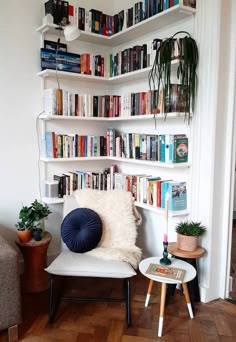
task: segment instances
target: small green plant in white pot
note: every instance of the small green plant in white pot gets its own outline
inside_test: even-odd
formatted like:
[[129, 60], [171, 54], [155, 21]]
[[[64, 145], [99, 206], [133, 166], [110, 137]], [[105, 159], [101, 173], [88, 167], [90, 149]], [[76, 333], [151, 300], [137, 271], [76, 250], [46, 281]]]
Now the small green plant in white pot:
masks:
[[206, 232], [206, 227], [201, 224], [201, 222], [187, 221], [182, 221], [177, 224], [175, 229], [177, 233], [177, 247], [182, 250], [189, 251], [194, 251], [197, 249], [198, 245], [198, 237], [203, 236]]

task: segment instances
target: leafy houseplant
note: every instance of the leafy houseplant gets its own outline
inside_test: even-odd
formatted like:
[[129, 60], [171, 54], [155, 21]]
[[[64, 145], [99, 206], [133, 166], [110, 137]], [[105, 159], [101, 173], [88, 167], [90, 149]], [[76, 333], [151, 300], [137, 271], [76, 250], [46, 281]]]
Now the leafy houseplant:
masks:
[[203, 236], [206, 232], [206, 227], [201, 224], [201, 222], [187, 221], [182, 221], [184, 222], [180, 222], [177, 224], [175, 229], [177, 233], [177, 245], [180, 249], [188, 251], [193, 251], [197, 249], [198, 243], [198, 238], [199, 236]]
[[29, 236], [29, 240], [32, 232], [33, 237], [36, 237], [37, 241], [41, 239], [44, 228], [44, 224], [43, 219], [47, 217], [51, 212], [48, 206], [38, 202], [36, 198], [35, 201], [29, 206], [23, 206], [19, 214], [19, 220], [16, 225], [18, 233], [20, 231], [30, 231]]
[[[194, 110], [197, 85], [197, 78], [196, 71], [198, 63], [198, 49], [195, 41], [188, 32], [183, 31], [179, 31], [169, 38], [163, 40], [157, 39], [153, 41], [154, 49], [156, 49], [155, 59], [151, 70], [148, 77], [150, 90], [154, 92], [154, 102], [153, 111], [154, 115], [159, 113], [162, 109], [166, 120], [167, 113], [173, 111], [172, 109], [174, 98], [177, 94], [177, 110], [185, 113], [185, 118], [190, 123], [191, 114]], [[172, 76], [176, 76], [178, 80], [177, 93], [173, 93], [174, 86], [171, 82]], [[172, 62], [174, 59], [178, 60], [178, 65], [176, 73], [173, 71]], [[179, 34], [187, 34], [182, 38], [175, 38]]]

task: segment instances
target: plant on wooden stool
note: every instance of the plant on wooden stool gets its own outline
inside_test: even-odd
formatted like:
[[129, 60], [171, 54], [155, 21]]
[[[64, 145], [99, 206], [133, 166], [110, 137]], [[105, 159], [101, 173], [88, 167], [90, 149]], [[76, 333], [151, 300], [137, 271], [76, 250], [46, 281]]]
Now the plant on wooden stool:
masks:
[[206, 232], [206, 227], [201, 224], [201, 222], [187, 221], [182, 221], [177, 224], [175, 229], [177, 233], [177, 244], [178, 248], [188, 251], [193, 251], [197, 249], [198, 243], [198, 238], [199, 236], [203, 236]]
[[28, 234], [29, 235], [28, 240], [30, 239], [32, 232], [32, 236], [37, 240], [41, 240], [44, 229], [44, 221], [43, 219], [47, 217], [51, 212], [48, 206], [41, 203], [36, 199], [35, 200], [30, 206], [23, 206], [19, 213], [19, 220], [15, 226], [16, 226], [18, 232], [21, 231], [29, 231]]

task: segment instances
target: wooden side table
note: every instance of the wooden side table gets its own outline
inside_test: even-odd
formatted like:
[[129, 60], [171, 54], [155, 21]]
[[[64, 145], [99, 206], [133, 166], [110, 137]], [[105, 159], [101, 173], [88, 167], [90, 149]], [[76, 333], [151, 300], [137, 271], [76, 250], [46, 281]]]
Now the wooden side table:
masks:
[[[197, 259], [201, 258], [205, 253], [205, 249], [199, 246], [196, 250], [192, 252], [190, 251], [185, 251], [178, 248], [176, 242], [172, 242], [168, 244], [168, 252], [174, 257], [181, 260], [185, 261], [193, 266], [196, 270], [197, 272]], [[200, 302], [200, 297], [198, 281], [198, 271], [196, 276], [193, 280], [188, 283], [188, 288], [190, 296], [191, 303], [193, 308], [194, 301], [195, 302]], [[168, 299], [170, 295], [175, 289], [171, 285], [168, 289], [168, 293], [167, 297]]]
[[18, 240], [16, 240], [16, 243], [20, 249], [22, 253], [24, 260], [24, 272], [22, 276], [22, 288], [24, 292], [29, 293], [33, 293], [45, 291], [49, 288], [49, 279], [48, 274], [43, 270], [46, 268], [46, 264], [47, 250], [52, 238], [51, 234], [49, 232], [45, 232], [41, 241], [36, 241], [32, 239], [26, 243], [22, 243]]

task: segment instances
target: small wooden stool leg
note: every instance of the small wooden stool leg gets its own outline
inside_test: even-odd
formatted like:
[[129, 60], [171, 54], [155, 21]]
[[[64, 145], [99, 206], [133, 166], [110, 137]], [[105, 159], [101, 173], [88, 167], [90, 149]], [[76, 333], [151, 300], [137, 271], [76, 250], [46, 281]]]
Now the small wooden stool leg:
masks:
[[190, 300], [189, 292], [188, 290], [187, 283], [184, 283], [182, 284], [183, 288], [185, 297], [189, 313], [190, 317], [190, 318], [194, 318], [193, 312]]
[[159, 324], [158, 329], [158, 337], [161, 337], [162, 335], [163, 326], [164, 318], [165, 302], [166, 297], [167, 285], [166, 283], [162, 283], [161, 291], [161, 295], [160, 310]]
[[150, 280], [149, 283], [148, 289], [145, 302], [145, 307], [148, 307], [149, 302], [151, 294], [154, 281], [152, 280]]

